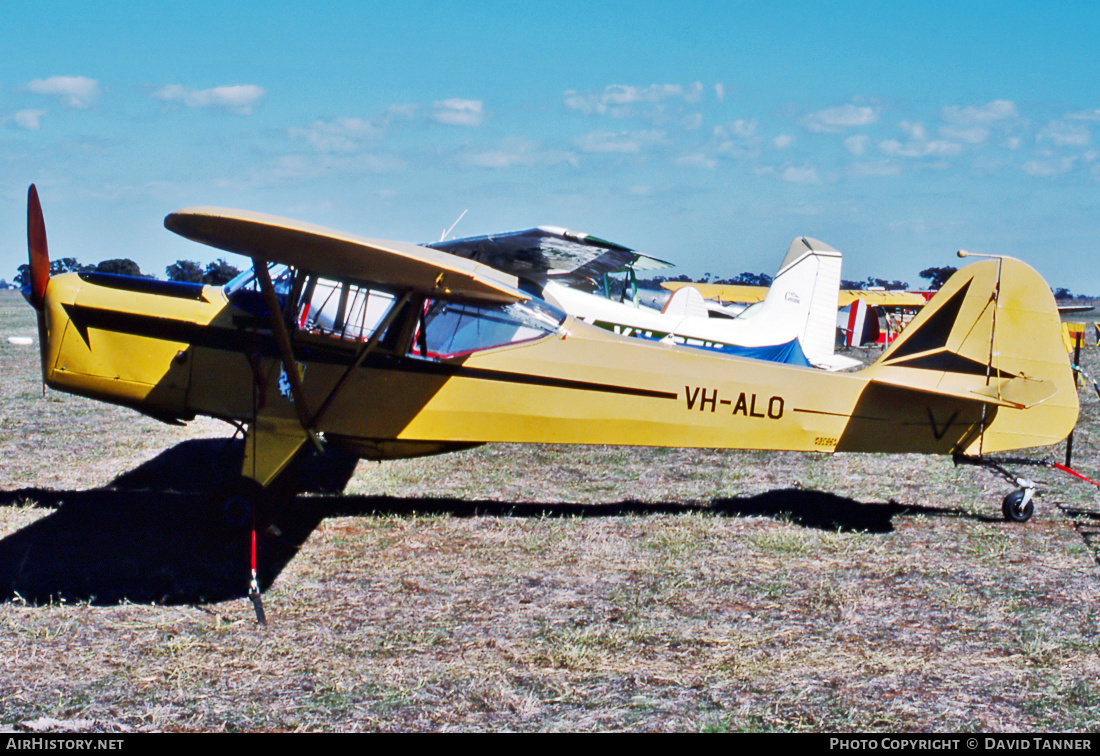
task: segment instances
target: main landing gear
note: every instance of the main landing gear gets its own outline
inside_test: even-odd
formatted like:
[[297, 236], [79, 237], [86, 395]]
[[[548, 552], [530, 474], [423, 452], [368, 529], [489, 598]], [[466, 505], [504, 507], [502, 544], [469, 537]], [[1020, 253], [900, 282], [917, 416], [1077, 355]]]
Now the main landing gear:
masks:
[[953, 459], [956, 465], [965, 464], [989, 469], [1019, 488], [1005, 496], [1002, 502], [1002, 514], [1007, 521], [1023, 523], [1029, 521], [1034, 513], [1034, 498], [1037, 488], [1034, 482], [1017, 475], [1006, 468], [1003, 464], [1038, 465], [1047, 466], [1046, 462], [1021, 458], [1005, 459], [995, 459], [987, 457], [975, 457], [956, 455]]

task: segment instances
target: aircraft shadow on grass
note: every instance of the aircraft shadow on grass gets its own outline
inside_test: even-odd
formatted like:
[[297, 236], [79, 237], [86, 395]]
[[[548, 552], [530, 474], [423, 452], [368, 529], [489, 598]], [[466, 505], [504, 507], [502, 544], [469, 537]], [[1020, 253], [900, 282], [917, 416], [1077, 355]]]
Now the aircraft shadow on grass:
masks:
[[[108, 487], [82, 491], [25, 489], [0, 493], [0, 505], [18, 506], [29, 500], [56, 510], [0, 541], [0, 600], [19, 600], [38, 605], [64, 600], [104, 605], [124, 603], [197, 604], [247, 597], [250, 568], [250, 518], [246, 512], [227, 511], [224, 492], [240, 470], [241, 442], [215, 439], [186, 441], [114, 480]], [[714, 499], [708, 504], [651, 503], [632, 501], [605, 504], [523, 503], [484, 500], [333, 495], [287, 498], [271, 503], [259, 532], [259, 580], [266, 591], [324, 518], [339, 516], [443, 514], [459, 517], [603, 517], [699, 511], [738, 517], [761, 516], [782, 519], [808, 528], [881, 533], [892, 531], [892, 518], [903, 512], [975, 517], [966, 512], [899, 505], [894, 502], [868, 504], [827, 493], [790, 488], [743, 498]], [[354, 471], [356, 459], [332, 453], [307, 457], [288, 472], [289, 484], [296, 492], [321, 494], [341, 491]]]

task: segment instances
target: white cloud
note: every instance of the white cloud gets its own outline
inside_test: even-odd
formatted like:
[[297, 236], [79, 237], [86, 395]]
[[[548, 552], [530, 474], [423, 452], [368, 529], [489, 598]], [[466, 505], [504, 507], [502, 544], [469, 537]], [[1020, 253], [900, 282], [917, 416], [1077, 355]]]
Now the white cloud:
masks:
[[787, 166], [782, 172], [781, 177], [786, 181], [796, 183], [804, 183], [817, 184], [822, 183], [816, 170], [813, 166], [807, 165], [801, 166]]
[[470, 100], [458, 98], [453, 98], [442, 101], [435, 102], [431, 114], [432, 119], [443, 124], [461, 126], [480, 126], [484, 119], [483, 102], [479, 100]]
[[996, 100], [984, 105], [959, 107], [958, 105], [941, 108], [941, 116], [944, 121], [955, 124], [966, 125], [987, 125], [999, 120], [1018, 117], [1018, 112], [1014, 102], [1006, 100]]
[[844, 142], [845, 147], [852, 155], [863, 155], [866, 151], [869, 141], [869, 135], [857, 135], [847, 138]]
[[988, 128], [978, 125], [967, 126], [959, 125], [943, 126], [937, 131], [940, 135], [949, 140], [974, 144], [978, 144], [983, 142], [987, 139], [990, 132]]
[[468, 154], [462, 159], [466, 162], [479, 167], [498, 169], [504, 169], [516, 166], [547, 165], [566, 163], [575, 167], [579, 164], [576, 155], [572, 152], [553, 150], [544, 150], [539, 143], [518, 137], [504, 139], [497, 148], [481, 152]]
[[1064, 121], [1052, 121], [1043, 128], [1036, 137], [1037, 142], [1047, 140], [1058, 146], [1076, 146], [1080, 147], [1087, 146], [1091, 140], [1091, 133], [1086, 125], [1082, 123], [1071, 123]]
[[253, 107], [266, 93], [264, 88], [256, 85], [239, 85], [221, 86], [203, 90], [197, 90], [177, 84], [165, 86], [153, 94], [155, 98], [168, 102], [179, 102], [188, 107], [204, 108], [209, 107], [218, 107], [237, 114], [250, 115]]
[[809, 130], [820, 133], [838, 133], [848, 128], [866, 126], [876, 122], [879, 117], [878, 109], [873, 107], [847, 104], [846, 105], [815, 112], [806, 117], [803, 122]]
[[217, 185], [228, 187], [262, 187], [314, 179], [333, 174], [351, 175], [380, 174], [404, 169], [406, 165], [402, 159], [393, 155], [362, 153], [353, 155], [341, 154], [296, 154], [279, 156], [270, 165], [262, 167], [245, 176], [222, 179]]
[[[702, 83], [696, 82], [687, 86], [675, 84], [655, 84], [645, 88], [623, 85], [609, 85], [601, 91], [582, 93], [570, 89], [564, 93], [564, 103], [567, 108], [580, 111], [587, 115], [596, 114], [617, 117], [629, 117], [637, 114], [632, 106], [641, 103], [654, 104], [669, 100], [681, 99], [689, 104], [699, 102], [703, 88]], [[719, 100], [723, 96], [724, 90], [719, 95]]]
[[503, 150], [492, 150], [468, 156], [467, 161], [475, 166], [490, 168], [507, 168], [517, 165], [530, 165], [532, 161], [529, 156], [521, 152], [511, 152]]
[[738, 119], [732, 122], [714, 127], [712, 131], [712, 144], [708, 151], [739, 158], [744, 158], [758, 155], [762, 138], [757, 135], [758, 121], [754, 119]]
[[643, 148], [657, 143], [664, 139], [665, 133], [661, 131], [613, 132], [603, 131], [595, 131], [579, 137], [575, 141], [576, 146], [584, 152], [605, 153], [624, 153], [631, 154], [640, 152]]
[[877, 177], [897, 175], [901, 173], [901, 166], [897, 162], [885, 160], [880, 161], [862, 161], [853, 163], [848, 170], [851, 176], [858, 177]]
[[714, 127], [712, 133], [714, 137], [720, 140], [736, 139], [745, 142], [754, 142], [759, 141], [756, 137], [758, 122], [754, 119], [750, 120], [744, 119], [739, 119], [727, 124]]
[[383, 134], [383, 129], [368, 119], [356, 118], [340, 118], [329, 121], [317, 120], [306, 128], [289, 128], [288, 135], [293, 139], [304, 139], [321, 152], [352, 152], [358, 150], [364, 141], [372, 140]]
[[376, 141], [382, 137], [390, 125], [399, 120], [408, 120], [414, 117], [419, 106], [408, 104], [390, 105], [378, 114], [369, 118], [355, 117], [344, 117], [327, 120], [317, 120], [306, 127], [292, 127], [287, 130], [288, 138], [307, 141], [320, 152], [349, 153], [358, 151], [364, 147], [365, 143]]
[[1038, 177], [1049, 177], [1063, 174], [1071, 170], [1076, 161], [1076, 157], [1064, 157], [1057, 160], [1035, 160], [1024, 163], [1021, 167], [1024, 171], [1033, 176]]
[[719, 102], [723, 101], [725, 96], [725, 89], [723, 83], [717, 83], [714, 85], [714, 89], [716, 97]]
[[802, 216], [817, 216], [822, 214], [822, 210], [817, 206], [805, 203], [798, 205], [784, 208], [785, 212], [791, 215]]
[[887, 155], [903, 157], [942, 157], [958, 155], [961, 151], [961, 144], [941, 140], [933, 141], [911, 141], [902, 143], [897, 140], [886, 140], [879, 143], [880, 150]]
[[930, 225], [922, 218], [915, 218], [910, 220], [894, 221], [887, 224], [889, 230], [899, 233], [923, 235], [930, 230]]
[[1089, 120], [1091, 121], [1100, 120], [1100, 109], [1094, 109], [1090, 110], [1080, 111], [1076, 113], [1068, 114], [1065, 118], [1076, 120]]
[[717, 161], [703, 153], [692, 153], [692, 154], [681, 156], [675, 161], [679, 165], [694, 168], [712, 169], [716, 167]]
[[961, 145], [957, 143], [943, 140], [929, 140], [923, 123], [900, 122], [899, 127], [908, 134], [909, 140], [903, 143], [898, 140], [884, 140], [878, 144], [879, 148], [884, 154], [892, 156], [916, 158], [923, 157], [942, 157], [958, 155], [961, 151]]
[[31, 93], [55, 96], [67, 107], [79, 109], [87, 109], [99, 95], [99, 85], [98, 80], [80, 76], [75, 77], [67, 76], [56, 76], [46, 79], [37, 79], [28, 83], [27, 88]]
[[703, 124], [704, 119], [702, 113], [693, 113], [681, 119], [680, 125], [686, 130], [698, 130]]
[[24, 129], [31, 130], [38, 130], [40, 127], [41, 118], [48, 112], [44, 110], [27, 109], [16, 112], [11, 118], [17, 126]]
[[927, 141], [927, 130], [922, 122], [912, 123], [906, 121], [902, 121], [897, 124], [908, 136], [911, 141], [917, 141], [922, 142]]
[[399, 119], [406, 120], [412, 119], [420, 106], [410, 103], [396, 104], [388, 106], [382, 113], [382, 119], [388, 123]]
[[729, 130], [733, 136], [745, 139], [755, 136], [758, 125], [758, 121], [754, 119], [749, 120], [743, 119], [737, 119], [729, 125]]
[[790, 135], [782, 134], [775, 137], [772, 141], [773, 147], [777, 150], [785, 149], [795, 142], [795, 138]]

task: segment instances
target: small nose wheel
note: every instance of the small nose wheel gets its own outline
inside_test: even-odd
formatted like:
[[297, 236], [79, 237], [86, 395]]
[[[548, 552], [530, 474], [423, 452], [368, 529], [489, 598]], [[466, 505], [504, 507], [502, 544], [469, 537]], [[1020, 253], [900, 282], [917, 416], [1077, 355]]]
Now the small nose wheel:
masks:
[[1008, 494], [1003, 500], [1002, 509], [1005, 519], [1011, 522], [1026, 522], [1032, 517], [1034, 510], [1033, 499], [1035, 488], [1022, 488]]

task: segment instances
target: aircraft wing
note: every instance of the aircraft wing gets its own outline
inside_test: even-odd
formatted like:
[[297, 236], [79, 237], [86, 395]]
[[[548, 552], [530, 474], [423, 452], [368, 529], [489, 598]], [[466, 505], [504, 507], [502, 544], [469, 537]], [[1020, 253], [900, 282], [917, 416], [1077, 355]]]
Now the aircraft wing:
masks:
[[862, 299], [870, 305], [904, 307], [923, 307], [930, 298], [919, 292], [913, 292], [898, 290], [841, 290], [839, 297], [839, 307], [845, 307], [857, 299]]
[[633, 270], [655, 270], [673, 267], [671, 263], [639, 253], [626, 247], [586, 234], [558, 227], [543, 226], [520, 231], [436, 242], [425, 246], [482, 263], [524, 279], [541, 282], [553, 279], [569, 285], [589, 286], [605, 274]]
[[259, 213], [210, 207], [196, 207], [169, 214], [163, 222], [166, 228], [186, 238], [224, 250], [265, 261], [300, 267], [321, 276], [342, 280], [356, 280], [388, 284], [400, 289], [406, 288], [436, 296], [461, 296], [492, 301], [511, 302], [529, 299], [528, 295], [520, 290], [516, 278], [486, 265], [409, 243], [364, 238], [309, 224]]
[[664, 281], [660, 284], [663, 288], [674, 291], [684, 287], [691, 287], [696, 289], [707, 299], [725, 302], [735, 302], [748, 304], [763, 301], [768, 291], [768, 287], [730, 284], [707, 284], [701, 283]]
[[[707, 299], [734, 302], [750, 303], [762, 301], [767, 293], [768, 287], [726, 284], [709, 284], [665, 281], [661, 283], [662, 287], [673, 291], [686, 286], [696, 288]], [[897, 291], [886, 291], [840, 290], [838, 300], [838, 307], [844, 307], [861, 298], [871, 305], [890, 306], [923, 307], [929, 299], [919, 292]]]

